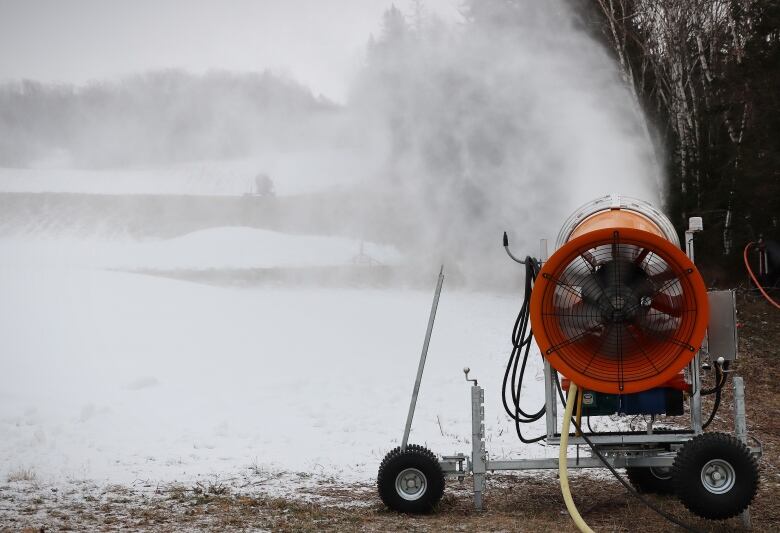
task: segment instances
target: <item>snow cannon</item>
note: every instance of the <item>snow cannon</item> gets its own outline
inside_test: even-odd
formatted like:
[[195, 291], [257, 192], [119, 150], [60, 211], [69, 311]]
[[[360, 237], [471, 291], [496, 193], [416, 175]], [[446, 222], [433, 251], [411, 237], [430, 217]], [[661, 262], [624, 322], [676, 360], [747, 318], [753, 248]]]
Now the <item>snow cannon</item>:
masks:
[[581, 207], [569, 219], [558, 236], [557, 249], [537, 274], [530, 301], [530, 317], [533, 334], [543, 355], [558, 372], [587, 390], [609, 394], [637, 393], [657, 388], [680, 388], [684, 383], [679, 374], [691, 361], [701, 346], [707, 328], [709, 313], [707, 290], [700, 274], [691, 260], [680, 248], [676, 232], [668, 218], [645, 202], [615, 196], [604, 198]]
[[[557, 469], [565, 506], [580, 531], [593, 533], [576, 508], [569, 486], [568, 469], [605, 468], [646, 505], [671, 522], [687, 530], [695, 530], [641, 493], [674, 494], [693, 514], [716, 521], [741, 515], [744, 524], [750, 524], [749, 508], [759, 485], [757, 462], [762, 454], [762, 444], [748, 435], [743, 380], [729, 367], [737, 358], [736, 299], [732, 290], [707, 290], [694, 261], [694, 236], [703, 229], [702, 218], [691, 217], [682, 250], [676, 230], [666, 216], [647, 202], [611, 194], [583, 205], [564, 223], [550, 258], [543, 238], [539, 258], [513, 255], [506, 232], [502, 244], [510, 258], [524, 267], [525, 298], [514, 323], [508, 360], [503, 371], [501, 398], [508, 428], [525, 444], [539, 443], [558, 447], [558, 458], [491, 456], [486, 448], [485, 391], [468, 367], [463, 369], [470, 394], [471, 435], [453, 439], [428, 421], [425, 438], [450, 446], [470, 439], [471, 452], [438, 456], [426, 447], [408, 442], [444, 277], [440, 271], [400, 446], [387, 453], [379, 467], [377, 482], [379, 496], [388, 507], [399, 512], [418, 513], [434, 511], [446, 488], [446, 477], [472, 480], [474, 509], [481, 510], [488, 472]], [[734, 432], [706, 432], [721, 404], [721, 397], [731, 375]], [[543, 385], [526, 376], [543, 372]], [[577, 458], [567, 457], [570, 446], [577, 446]], [[713, 397], [705, 416], [703, 407], [707, 396]], [[529, 394], [524, 386], [544, 388]], [[528, 407], [534, 397], [545, 402]], [[489, 367], [493, 358], [481, 362]]]

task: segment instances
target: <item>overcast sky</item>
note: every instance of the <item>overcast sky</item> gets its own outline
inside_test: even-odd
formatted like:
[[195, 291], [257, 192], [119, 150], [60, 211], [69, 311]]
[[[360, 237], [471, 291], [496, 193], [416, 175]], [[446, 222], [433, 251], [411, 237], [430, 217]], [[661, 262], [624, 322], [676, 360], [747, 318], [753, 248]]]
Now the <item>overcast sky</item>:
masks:
[[[0, 80], [23, 78], [81, 83], [96, 79], [112, 78], [149, 69], [180, 68], [195, 72], [216, 68], [238, 71], [259, 71], [270, 69], [285, 72], [310, 86], [315, 91], [337, 100], [343, 100], [350, 77], [360, 63], [369, 34], [378, 30], [381, 14], [394, 0], [4, 0], [0, 0]], [[457, 20], [459, 0], [423, 0], [425, 8], [447, 20]], [[395, 0], [395, 6], [411, 14], [412, 0]]]

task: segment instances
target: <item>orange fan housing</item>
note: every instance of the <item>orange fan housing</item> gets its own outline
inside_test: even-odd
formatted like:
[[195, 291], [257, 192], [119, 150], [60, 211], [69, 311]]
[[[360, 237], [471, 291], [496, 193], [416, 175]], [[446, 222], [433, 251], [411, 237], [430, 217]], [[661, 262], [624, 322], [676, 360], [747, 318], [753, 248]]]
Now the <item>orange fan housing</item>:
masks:
[[530, 316], [533, 333], [543, 355], [556, 370], [585, 389], [614, 394], [634, 393], [662, 386], [674, 378], [691, 361], [703, 341], [709, 318], [706, 287], [696, 267], [678, 247], [667, 240], [651, 220], [637, 213], [614, 210], [597, 214], [582, 221], [572, 234], [571, 238], [552, 255], [538, 274], [531, 296]]

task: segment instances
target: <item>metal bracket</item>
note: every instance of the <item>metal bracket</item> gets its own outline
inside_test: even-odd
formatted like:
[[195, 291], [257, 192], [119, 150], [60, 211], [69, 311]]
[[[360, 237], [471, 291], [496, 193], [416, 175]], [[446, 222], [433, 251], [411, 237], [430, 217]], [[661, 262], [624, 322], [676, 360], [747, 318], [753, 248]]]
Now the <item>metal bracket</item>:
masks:
[[465, 478], [468, 467], [468, 459], [465, 454], [460, 453], [452, 456], [442, 456], [439, 463], [446, 476], [455, 477], [462, 482]]
[[464, 372], [466, 381], [473, 383], [475, 387], [476, 386], [478, 385], [478, 380], [476, 379], [471, 379], [469, 378], [470, 368], [468, 367], [464, 367], [463, 372]]
[[526, 265], [526, 261], [522, 260], [517, 257], [513, 255], [509, 248], [509, 242], [507, 232], [503, 232], [503, 246], [508, 256], [514, 261], [520, 264]]
[[485, 480], [487, 459], [485, 450], [484, 429], [484, 389], [475, 384], [471, 388], [472, 426], [472, 441], [471, 468], [473, 476], [474, 492], [474, 504], [475, 510], [480, 511], [483, 509], [483, 494], [485, 486]]

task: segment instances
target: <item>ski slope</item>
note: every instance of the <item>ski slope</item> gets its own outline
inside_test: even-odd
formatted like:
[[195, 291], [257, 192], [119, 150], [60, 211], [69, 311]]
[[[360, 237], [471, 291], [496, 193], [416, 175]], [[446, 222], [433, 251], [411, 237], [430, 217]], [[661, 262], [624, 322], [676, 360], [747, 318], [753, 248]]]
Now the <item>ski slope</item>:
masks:
[[217, 227], [192, 232], [175, 238], [138, 240], [124, 239], [86, 239], [67, 236], [55, 238], [43, 235], [0, 238], [0, 259], [7, 265], [34, 267], [44, 265], [91, 268], [139, 270], [214, 269], [243, 269], [252, 268], [333, 266], [348, 265], [358, 260], [361, 252], [380, 264], [390, 265], [399, 263], [403, 258], [394, 247], [367, 242], [362, 243], [348, 238], [285, 234], [273, 231], [242, 227]]
[[0, 192], [46, 192], [137, 195], [142, 194], [198, 195], [217, 196], [239, 196], [253, 192], [255, 175], [266, 174], [274, 181], [276, 195], [289, 195], [315, 192], [357, 182], [372, 170], [371, 166], [351, 152], [322, 148], [322, 149], [281, 151], [240, 159], [221, 161], [204, 160], [159, 167], [145, 167], [118, 169], [82, 169], [43, 162], [32, 168], [0, 168]]
[[[206, 476], [234, 477], [245, 471], [291, 474], [301, 484], [311, 477], [347, 482], [372, 480], [384, 453], [399, 444], [439, 266], [430, 264], [430, 288], [423, 291], [379, 283], [360, 290], [340, 281], [323, 286], [286, 281], [260, 284], [202, 284], [175, 279], [178, 271], [231, 273], [245, 269], [286, 269], [327, 267], [372, 268], [361, 257], [391, 268], [408, 268], [408, 260], [394, 247], [337, 236], [294, 234], [233, 225], [232, 205], [217, 200], [243, 191], [227, 178], [241, 166], [213, 164], [215, 171], [195, 180], [192, 167], [143, 171], [18, 170], [0, 168], [0, 194], [10, 209], [0, 214], [0, 408], [0, 480], [20, 470], [31, 470], [42, 484], [67, 484], [84, 479], [97, 483], [191, 483]], [[488, 450], [496, 457], [543, 456], [555, 451], [538, 446], [521, 446], [500, 406], [500, 386], [521, 295], [454, 290], [445, 281], [411, 439], [443, 455], [470, 451], [470, 392], [461, 369], [467, 365], [486, 388]], [[125, 197], [140, 209], [146, 201], [132, 195], [206, 195], [195, 203], [177, 202], [175, 218], [190, 221], [172, 229], [154, 224], [156, 204], [134, 217], [113, 216]], [[543, 401], [541, 359], [535, 356], [529, 366], [524, 404], [534, 409]], [[313, 190], [314, 184], [291, 181], [277, 191]], [[541, 421], [526, 429], [531, 435], [543, 432]], [[220, 203], [204, 217], [204, 204]], [[47, 194], [14, 196], [18, 192]]]
[[[104, 257], [87, 253], [88, 244], [3, 240], [0, 246], [0, 411], [0, 479], [19, 469], [31, 469], [41, 481], [56, 483], [85, 479], [107, 483], [192, 481], [203, 476], [234, 474], [250, 468], [276, 472], [297, 472], [346, 481], [371, 480], [383, 455], [399, 442], [430, 306], [431, 292], [399, 289], [328, 289], [293, 287], [217, 287], [105, 269]], [[487, 388], [487, 429], [490, 453], [504, 457], [545, 453], [543, 447], [521, 447], [500, 407], [500, 384], [519, 296], [449, 290], [445, 282], [411, 439], [442, 453], [468, 452], [470, 431], [469, 391], [461, 370], [466, 364]], [[137, 256], [139, 267], [156, 256], [162, 265], [174, 259], [212, 267], [201, 236], [233, 235], [237, 230], [216, 230], [193, 236], [150, 244], [127, 244], [122, 264]], [[296, 249], [298, 237], [276, 235], [265, 243], [274, 247], [265, 264], [285, 264]], [[535, 357], [529, 371], [528, 406], [541, 402], [541, 367]], [[232, 246], [249, 262], [251, 242], [216, 243], [215, 255]]]

